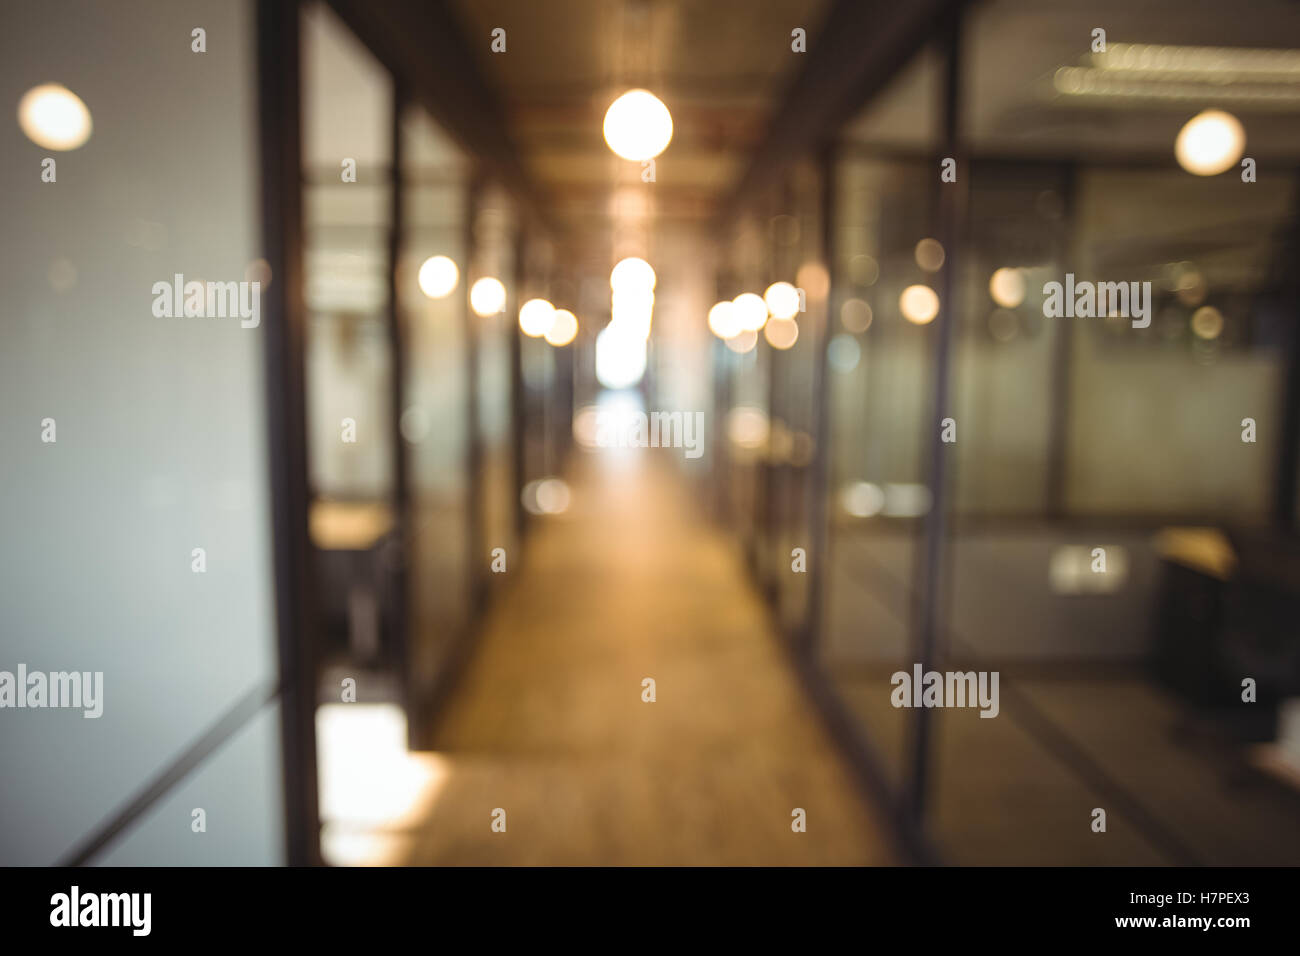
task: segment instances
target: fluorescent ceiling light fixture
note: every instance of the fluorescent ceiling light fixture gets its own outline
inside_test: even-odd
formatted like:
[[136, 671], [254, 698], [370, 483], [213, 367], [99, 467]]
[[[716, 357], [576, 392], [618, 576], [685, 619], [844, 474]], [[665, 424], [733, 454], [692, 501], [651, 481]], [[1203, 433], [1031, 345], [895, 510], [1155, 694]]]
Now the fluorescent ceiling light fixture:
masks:
[[1068, 66], [1059, 68], [1053, 76], [1053, 87], [1060, 95], [1086, 100], [1117, 103], [1146, 101], [1177, 103], [1191, 102], [1201, 104], [1208, 102], [1249, 105], [1261, 109], [1291, 110], [1300, 104], [1300, 86], [1294, 77], [1270, 78], [1243, 76], [1236, 78], [1213, 74], [1164, 74], [1156, 72], [1134, 72]]
[[1110, 43], [1105, 52], [1091, 54], [1092, 66], [1110, 72], [1185, 74], [1192, 76], [1214, 75], [1221, 80], [1225, 76], [1254, 80], [1275, 78], [1280, 81], [1293, 82], [1300, 78], [1300, 50]]

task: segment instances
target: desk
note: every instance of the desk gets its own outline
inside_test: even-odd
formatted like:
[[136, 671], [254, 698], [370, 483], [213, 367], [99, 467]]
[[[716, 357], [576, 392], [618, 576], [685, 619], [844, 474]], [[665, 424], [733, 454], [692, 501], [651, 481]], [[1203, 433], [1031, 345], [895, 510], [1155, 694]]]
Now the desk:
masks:
[[378, 654], [381, 644], [381, 606], [378, 583], [384, 572], [378, 561], [378, 549], [387, 539], [394, 526], [392, 509], [387, 503], [371, 501], [354, 502], [314, 501], [309, 508], [309, 533], [312, 544], [320, 551], [339, 555], [348, 568], [347, 595], [348, 645], [360, 662], [372, 661]]
[[388, 504], [381, 502], [352, 502], [316, 501], [311, 504], [309, 515], [310, 536], [314, 546], [321, 550], [366, 551], [373, 549], [393, 527], [393, 514]]

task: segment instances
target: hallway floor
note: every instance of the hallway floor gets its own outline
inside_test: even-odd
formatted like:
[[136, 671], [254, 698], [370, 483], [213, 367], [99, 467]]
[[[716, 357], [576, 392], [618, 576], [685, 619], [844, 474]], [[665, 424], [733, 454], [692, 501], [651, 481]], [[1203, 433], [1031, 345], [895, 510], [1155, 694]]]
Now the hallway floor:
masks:
[[[847, 770], [799, 687], [733, 546], [707, 521], [664, 451], [644, 450], [581, 455], [571, 480], [572, 503], [564, 515], [538, 519], [521, 561], [511, 554], [506, 581], [473, 657], [438, 724], [435, 740], [440, 782], [407, 832], [405, 862], [422, 865], [486, 864], [731, 864], [880, 864], [892, 862], [886, 839], [855, 791]], [[793, 809], [806, 810], [807, 832], [792, 832]], [[642, 702], [644, 678], [655, 680], [656, 702]], [[495, 809], [505, 810], [506, 832], [492, 831]]]

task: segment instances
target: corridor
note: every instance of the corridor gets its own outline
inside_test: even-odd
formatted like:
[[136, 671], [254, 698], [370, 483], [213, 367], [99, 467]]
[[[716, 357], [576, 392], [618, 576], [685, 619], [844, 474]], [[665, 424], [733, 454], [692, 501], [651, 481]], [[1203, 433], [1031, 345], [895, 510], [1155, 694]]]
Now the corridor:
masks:
[[[507, 565], [511, 579], [436, 730], [434, 750], [442, 762], [443, 778], [424, 819], [413, 826], [408, 862], [418, 864], [602, 864], [857, 865], [890, 862], [885, 842], [796, 681], [734, 546], [709, 522], [675, 469], [651, 449], [601, 452], [576, 458], [570, 509], [539, 524], [520, 561]], [[506, 833], [492, 832], [490, 813], [506, 810]], [[807, 832], [792, 832], [793, 809], [806, 810]], [[642, 702], [644, 679], [655, 680], [655, 702]]]
[[1210, 0], [547, 0], [134, 0], [129, 11], [88, 0], [49, 0], [0, 10], [9, 119], [0, 125], [7, 314], [0, 323], [3, 554], [0, 558], [0, 866], [1157, 866], [1297, 865], [1300, 849], [1300, 132], [1300, 2], [1244, 0], [1245, 16]]

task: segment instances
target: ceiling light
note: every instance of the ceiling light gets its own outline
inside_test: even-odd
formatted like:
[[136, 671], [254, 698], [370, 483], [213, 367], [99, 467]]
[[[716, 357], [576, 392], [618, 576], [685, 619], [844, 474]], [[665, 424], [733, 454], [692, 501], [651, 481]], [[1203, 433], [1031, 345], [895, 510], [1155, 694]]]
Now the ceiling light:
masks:
[[596, 340], [596, 373], [598, 381], [607, 388], [614, 389], [628, 388], [637, 384], [645, 373], [647, 356], [645, 340], [638, 335], [631, 334], [611, 324], [598, 333]]
[[988, 287], [991, 298], [1000, 306], [1009, 309], [1016, 308], [1023, 302], [1026, 292], [1026, 284], [1023, 274], [1019, 269], [1005, 267], [995, 270], [990, 279]]
[[767, 305], [761, 297], [753, 293], [743, 293], [732, 300], [733, 314], [740, 329], [746, 332], [750, 331], [756, 332], [762, 328], [768, 317]]
[[555, 322], [555, 310], [551, 303], [544, 299], [537, 298], [529, 300], [522, 305], [519, 312], [519, 324], [522, 331], [530, 337], [539, 337], [545, 335]]
[[793, 319], [774, 318], [767, 322], [764, 329], [764, 337], [773, 348], [780, 350], [790, 349], [796, 342], [799, 332], [797, 324]]
[[904, 317], [915, 324], [926, 324], [930, 322], [937, 316], [939, 309], [939, 299], [937, 293], [930, 287], [923, 285], [913, 285], [904, 289], [900, 296], [899, 303], [900, 309]]
[[1236, 165], [1244, 150], [1245, 134], [1241, 124], [1232, 114], [1219, 110], [1205, 110], [1188, 121], [1179, 132], [1175, 144], [1175, 155], [1180, 165], [1187, 171], [1200, 176], [1217, 175]]
[[708, 324], [712, 333], [719, 338], [725, 340], [733, 337], [741, 331], [738, 320], [735, 316], [731, 301], [720, 301], [711, 308], [708, 314]]
[[763, 298], [767, 308], [773, 317], [780, 319], [791, 319], [799, 312], [800, 300], [800, 293], [794, 286], [787, 282], [779, 282], [771, 284], [764, 294]]
[[937, 272], [942, 266], [945, 259], [945, 252], [941, 243], [932, 238], [923, 238], [917, 244], [914, 250], [914, 258], [918, 266], [926, 272]]
[[578, 323], [576, 317], [571, 311], [561, 309], [555, 311], [551, 327], [544, 333], [545, 339], [551, 346], [562, 347], [572, 342], [578, 333]]
[[20, 100], [18, 108], [19, 125], [26, 136], [37, 145], [48, 149], [65, 151], [78, 148], [88, 140], [92, 131], [92, 122], [89, 110], [79, 97], [60, 84], [43, 84], [28, 90]]
[[745, 354], [753, 350], [757, 342], [757, 332], [753, 330], [743, 330], [736, 335], [725, 340], [725, 345], [731, 350], [740, 354]]
[[613, 102], [605, 114], [603, 130], [605, 139], [611, 150], [624, 159], [642, 161], [650, 159], [660, 154], [668, 145], [672, 137], [673, 127], [671, 115], [664, 103], [651, 93], [643, 89], [634, 89], [625, 93]]
[[506, 307], [506, 290], [504, 286], [498, 279], [491, 277], [484, 277], [477, 280], [470, 289], [470, 305], [474, 312], [482, 318], [500, 313]]
[[444, 298], [452, 292], [458, 283], [459, 271], [455, 262], [446, 256], [434, 256], [425, 260], [419, 269], [418, 278], [419, 286], [426, 296], [435, 299]]
[[648, 262], [636, 257], [629, 257], [621, 260], [611, 271], [610, 280], [611, 289], [617, 292], [637, 292], [653, 290], [656, 284], [656, 274]]

